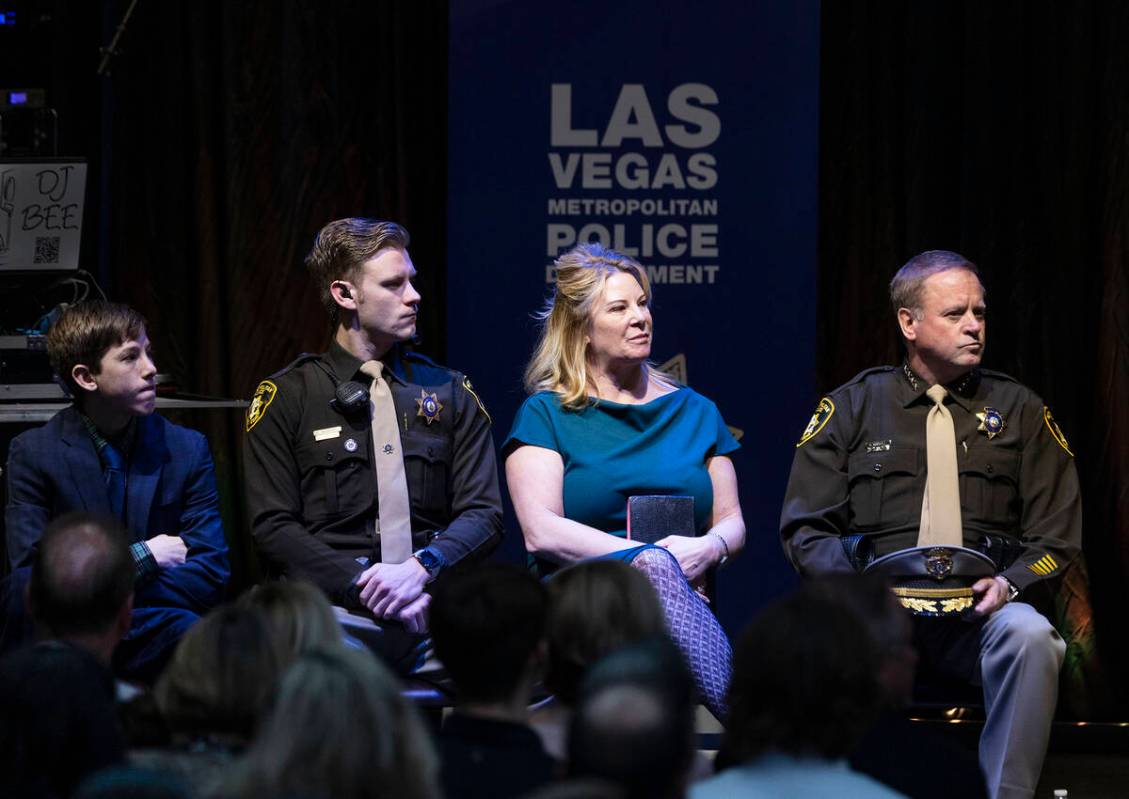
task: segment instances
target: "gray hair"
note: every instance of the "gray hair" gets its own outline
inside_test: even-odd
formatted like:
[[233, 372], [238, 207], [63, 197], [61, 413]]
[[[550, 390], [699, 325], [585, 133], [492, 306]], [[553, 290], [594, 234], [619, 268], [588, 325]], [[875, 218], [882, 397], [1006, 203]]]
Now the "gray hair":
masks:
[[975, 264], [956, 252], [944, 250], [930, 250], [918, 254], [905, 263], [894, 276], [889, 285], [889, 295], [895, 313], [902, 308], [910, 309], [918, 316], [921, 306], [921, 296], [924, 283], [932, 275], [953, 269], [962, 269], [975, 275], [979, 282], [979, 271]]

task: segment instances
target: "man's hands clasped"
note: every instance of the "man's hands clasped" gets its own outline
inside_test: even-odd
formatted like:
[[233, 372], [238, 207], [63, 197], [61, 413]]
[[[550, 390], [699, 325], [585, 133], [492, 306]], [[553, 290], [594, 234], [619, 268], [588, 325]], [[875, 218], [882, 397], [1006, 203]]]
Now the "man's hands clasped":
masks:
[[359, 597], [361, 602], [376, 618], [399, 620], [410, 633], [426, 633], [428, 628], [428, 608], [432, 597], [423, 590], [427, 583], [429, 574], [414, 557], [399, 564], [378, 563], [364, 570], [355, 582], [361, 590]]

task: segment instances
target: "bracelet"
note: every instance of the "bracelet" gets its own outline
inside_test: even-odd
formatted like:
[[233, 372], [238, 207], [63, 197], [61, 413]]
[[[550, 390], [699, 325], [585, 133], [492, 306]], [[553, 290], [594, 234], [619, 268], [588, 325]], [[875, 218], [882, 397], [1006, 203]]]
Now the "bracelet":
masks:
[[722, 556], [716, 565], [720, 568], [730, 559], [730, 552], [726, 541], [721, 535], [715, 532], [711, 532], [710, 535], [715, 536], [722, 546], [724, 551]]

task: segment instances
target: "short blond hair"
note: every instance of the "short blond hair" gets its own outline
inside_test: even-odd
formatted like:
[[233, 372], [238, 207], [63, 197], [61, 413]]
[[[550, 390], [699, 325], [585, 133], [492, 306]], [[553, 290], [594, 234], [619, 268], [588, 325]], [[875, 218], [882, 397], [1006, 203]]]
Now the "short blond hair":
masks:
[[587, 366], [587, 326], [591, 318], [593, 306], [610, 277], [618, 273], [630, 274], [638, 282], [647, 300], [652, 298], [651, 288], [645, 269], [632, 258], [593, 242], [576, 246], [555, 261], [557, 279], [554, 293], [540, 312], [535, 315], [540, 323], [539, 337], [532, 356], [524, 374], [524, 384], [527, 392], [552, 391], [560, 395], [562, 407], [578, 410], [587, 404], [590, 381]]

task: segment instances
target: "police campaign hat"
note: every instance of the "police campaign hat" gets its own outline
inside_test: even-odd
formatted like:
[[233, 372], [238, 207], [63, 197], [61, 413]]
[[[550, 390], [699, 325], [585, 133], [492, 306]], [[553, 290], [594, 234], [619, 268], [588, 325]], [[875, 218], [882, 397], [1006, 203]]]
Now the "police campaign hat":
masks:
[[920, 546], [894, 552], [874, 560], [865, 568], [865, 573], [881, 575], [888, 580], [898, 601], [915, 615], [930, 617], [959, 617], [973, 608], [975, 601], [971, 586], [981, 578], [994, 576], [997, 571], [992, 560], [980, 552], [963, 547], [949, 546]]

